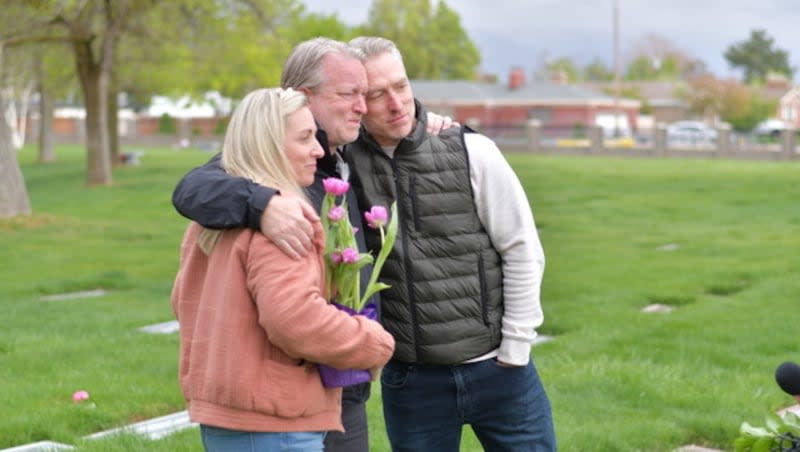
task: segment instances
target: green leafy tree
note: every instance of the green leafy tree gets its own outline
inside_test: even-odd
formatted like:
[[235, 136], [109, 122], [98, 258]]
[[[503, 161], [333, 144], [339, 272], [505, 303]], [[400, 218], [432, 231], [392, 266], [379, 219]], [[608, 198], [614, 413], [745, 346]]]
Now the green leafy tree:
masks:
[[8, 117], [13, 120], [13, 116], [7, 116], [17, 100], [16, 92], [21, 78], [13, 74], [19, 75], [21, 64], [27, 63], [21, 54], [20, 49], [15, 48], [21, 41], [12, 35], [11, 30], [15, 30], [19, 23], [29, 23], [35, 20], [35, 15], [31, 14], [28, 8], [14, 3], [3, 4], [3, 14], [0, 14], [0, 182], [0, 219], [10, 218], [31, 213], [31, 207], [30, 200], [24, 178], [17, 157], [17, 150], [14, 144], [14, 134]]
[[163, 113], [158, 120], [158, 132], [162, 134], [167, 134], [171, 135], [176, 133], [177, 129], [176, 120], [171, 116], [167, 113]]
[[655, 33], [649, 33], [634, 41], [631, 53], [634, 57], [628, 67], [625, 78], [629, 80], [657, 80], [664, 81], [687, 80], [707, 72], [704, 63], [680, 49], [668, 39]]
[[53, 2], [32, 2], [28, 0], [4, 0], [3, 13], [11, 25], [0, 32], [0, 45], [52, 42], [67, 43], [86, 109], [87, 183], [91, 185], [110, 184], [114, 148], [117, 143], [117, 93], [123, 89], [132, 91], [134, 98], [144, 99], [154, 92], [198, 93], [209, 89], [236, 96], [256, 87], [277, 84], [282, 64], [292, 45], [290, 32], [303, 10], [296, 0], [93, 0]]
[[568, 82], [577, 82], [581, 77], [578, 68], [570, 58], [566, 57], [562, 57], [548, 63], [547, 70], [551, 77], [556, 74], [563, 74], [566, 78]]
[[35, 67], [37, 63], [35, 55], [18, 47], [13, 47], [4, 50], [5, 63], [0, 71], [0, 90], [8, 102], [0, 114], [0, 121], [5, 121], [12, 133], [12, 144], [15, 149], [19, 149], [24, 145], [27, 126], [27, 112], [30, 99], [36, 86], [35, 77]]
[[[200, 75], [196, 80], [193, 92], [200, 93], [211, 90], [218, 91], [225, 96], [238, 98], [247, 92], [260, 87], [278, 85], [283, 64], [297, 39], [306, 38], [295, 31], [303, 11], [302, 5], [293, 0], [241, 0], [238, 7], [222, 8], [213, 15], [202, 15], [203, 26], [197, 29], [190, 42], [193, 48], [193, 71]], [[219, 2], [223, 7], [225, 2]]]
[[200, 50], [191, 41], [190, 36], [198, 36], [197, 29], [206, 25], [202, 18], [202, 14], [210, 14], [207, 10], [209, 6], [203, 7], [200, 2], [181, 2], [168, 2], [160, 5], [141, 17], [142, 25], [134, 27], [120, 43], [118, 50], [117, 67], [115, 72], [119, 90], [126, 93], [129, 105], [137, 109], [147, 106], [153, 94], [171, 95], [193, 90], [196, 83], [196, 76], [202, 78], [205, 74], [193, 74], [194, 62], [193, 52]]
[[[9, 218], [31, 213], [30, 201], [25, 183], [17, 158], [17, 153], [12, 144], [11, 131], [6, 121], [0, 119], [0, 179], [4, 182], [0, 183], [0, 219]], [[0, 111], [5, 111], [6, 106], [6, 100], [0, 96]]]
[[432, 70], [429, 74], [428, 78], [451, 79], [466, 79], [470, 80], [475, 78], [480, 60], [480, 53], [461, 25], [460, 18], [454, 10], [448, 7], [444, 1], [440, 1], [434, 15], [433, 28], [437, 40], [444, 40], [441, 46], [432, 46], [433, 59]]
[[657, 77], [657, 70], [652, 59], [644, 54], [633, 59], [629, 64], [626, 70], [624, 77], [627, 80], [655, 80]]
[[689, 110], [700, 115], [716, 115], [720, 114], [723, 108], [723, 100], [725, 85], [722, 81], [710, 74], [706, 74], [695, 79], [690, 82], [688, 90], [676, 94], [686, 100], [689, 106]]
[[724, 56], [732, 68], [741, 68], [744, 72], [744, 80], [749, 83], [755, 81], [764, 81], [768, 73], [773, 72], [784, 74], [791, 79], [795, 69], [790, 66], [788, 52], [775, 47], [774, 39], [767, 34], [765, 30], [752, 30], [749, 39], [732, 45], [727, 49]]
[[769, 117], [771, 113], [775, 111], [777, 107], [777, 101], [765, 99], [759, 96], [755, 90], [748, 88], [748, 94], [743, 108], [732, 109], [729, 111], [723, 110], [723, 119], [729, 123], [735, 130], [742, 131], [750, 131], [763, 121]]
[[31, 45], [30, 54], [35, 58], [34, 71], [34, 78], [39, 96], [38, 152], [38, 161], [43, 164], [56, 161], [53, 126], [56, 100], [79, 90], [74, 69], [70, 59], [69, 47], [67, 43], [52, 43], [48, 45]]
[[459, 15], [448, 6], [444, 0], [438, 1], [435, 9], [432, 9], [430, 0], [374, 0], [370, 7], [367, 23], [355, 29], [356, 34], [381, 36], [393, 40], [402, 53], [409, 77], [420, 79], [474, 79], [480, 62], [480, 54], [461, 25]]
[[718, 116], [730, 124], [735, 130], [746, 131], [752, 130], [757, 124], [766, 119], [776, 106], [776, 102], [763, 99], [758, 95], [754, 89], [736, 80], [730, 79], [720, 80], [709, 74], [707, 74], [692, 81], [687, 96], [687, 100], [691, 111], [704, 116]]
[[668, 54], [662, 59], [657, 60], [656, 67], [656, 79], [661, 80], [675, 80], [679, 79], [682, 71], [682, 62], [676, 55]]
[[591, 81], [610, 81], [614, 79], [614, 74], [601, 60], [596, 58], [584, 67], [583, 72], [585, 79]]
[[151, 11], [146, 20], [149, 25], [129, 34], [120, 51], [123, 90], [131, 95], [137, 104], [145, 105], [154, 93], [176, 97], [187, 95], [200, 99], [206, 91], [219, 91], [223, 96], [238, 97], [255, 88], [278, 84], [283, 63], [293, 45], [306, 37], [303, 33], [310, 26], [308, 33], [316, 33], [324, 28], [313, 28], [314, 19], [303, 20], [303, 6], [297, 0], [173, 0], [159, 4], [159, 9]]
[[689, 60], [684, 59], [681, 55], [675, 54], [666, 54], [663, 58], [641, 55], [632, 60], [628, 66], [625, 75], [625, 79], [633, 81], [646, 81], [651, 80], [672, 81], [681, 79], [687, 73], [692, 70], [687, 64], [691, 64]]
[[[116, 118], [116, 98], [110, 99], [109, 93], [114, 87], [114, 65], [116, 60], [118, 44], [137, 16], [159, 4], [158, 0], [118, 0], [114, 2], [97, 0], [87, 0], [79, 2], [33, 2], [21, 0], [5, 0], [4, 8], [10, 7], [15, 26], [7, 30], [6, 39], [21, 45], [45, 42], [56, 42], [67, 43], [70, 48], [75, 70], [78, 76], [86, 112], [87, 183], [91, 185], [111, 184], [111, 160], [109, 130], [109, 116], [112, 111]], [[4, 13], [8, 14], [10, 9], [4, 9]]]
[[354, 37], [354, 31], [339, 19], [337, 15], [323, 15], [314, 13], [300, 15], [297, 19], [295, 24], [289, 31], [289, 40], [295, 45], [303, 41], [317, 37], [322, 36], [337, 40], [346, 41]]

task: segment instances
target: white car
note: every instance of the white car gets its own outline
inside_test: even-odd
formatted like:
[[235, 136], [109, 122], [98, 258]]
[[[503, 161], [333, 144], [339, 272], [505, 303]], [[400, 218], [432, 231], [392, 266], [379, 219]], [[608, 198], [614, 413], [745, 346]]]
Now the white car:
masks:
[[768, 136], [776, 138], [779, 137], [783, 130], [785, 130], [788, 128], [785, 122], [781, 120], [777, 119], [768, 119], [757, 125], [754, 129], [754, 134], [761, 136]]
[[692, 146], [699, 145], [712, 145], [716, 143], [718, 132], [713, 128], [700, 121], [687, 121], [678, 121], [668, 125], [666, 130], [667, 140], [670, 145], [688, 145]]

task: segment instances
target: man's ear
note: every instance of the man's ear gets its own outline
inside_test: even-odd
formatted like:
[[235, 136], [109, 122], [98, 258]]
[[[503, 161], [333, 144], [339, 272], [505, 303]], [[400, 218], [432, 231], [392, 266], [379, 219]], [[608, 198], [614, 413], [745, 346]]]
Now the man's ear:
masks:
[[302, 87], [304, 88], [299, 88], [296, 90], [300, 92], [303, 94], [307, 97], [311, 97], [312, 93], [313, 95], [313, 90], [307, 87]]

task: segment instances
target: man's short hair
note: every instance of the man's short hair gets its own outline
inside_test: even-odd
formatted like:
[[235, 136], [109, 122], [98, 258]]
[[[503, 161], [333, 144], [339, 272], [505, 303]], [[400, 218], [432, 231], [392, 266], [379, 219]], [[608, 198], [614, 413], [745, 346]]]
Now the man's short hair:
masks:
[[281, 80], [281, 87], [299, 89], [304, 88], [315, 90], [325, 82], [325, 78], [322, 68], [323, 59], [328, 55], [337, 54], [363, 61], [363, 53], [357, 49], [343, 42], [323, 37], [318, 37], [303, 42], [295, 47], [284, 65]]
[[402, 55], [394, 42], [386, 38], [369, 36], [362, 36], [352, 39], [348, 44], [352, 47], [357, 49], [363, 53], [363, 58], [368, 59], [386, 53], [394, 54], [402, 63]]

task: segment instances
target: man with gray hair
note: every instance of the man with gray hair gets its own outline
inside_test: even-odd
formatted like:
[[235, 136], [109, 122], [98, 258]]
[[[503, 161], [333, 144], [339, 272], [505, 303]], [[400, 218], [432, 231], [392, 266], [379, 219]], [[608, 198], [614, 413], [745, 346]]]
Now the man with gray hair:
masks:
[[[343, 146], [357, 139], [361, 120], [365, 112], [366, 74], [361, 60], [362, 53], [342, 42], [324, 38], [316, 38], [301, 43], [294, 48], [284, 66], [281, 79], [281, 87], [298, 89], [309, 98], [309, 106], [318, 125], [317, 139], [327, 152], [318, 161], [314, 184], [306, 190], [318, 213], [325, 193], [321, 182], [326, 177], [348, 178], [349, 170], [341, 155]], [[277, 191], [228, 174], [219, 166], [219, 156], [215, 156], [206, 165], [192, 170], [179, 182], [173, 194], [172, 202], [178, 212], [208, 228], [217, 229], [244, 227], [260, 230], [290, 256], [304, 255], [311, 246], [311, 226], [304, 218], [315, 218], [317, 213], [302, 208], [301, 204], [279, 195]], [[329, 432], [325, 439], [325, 452], [369, 452], [366, 402], [370, 394], [370, 384], [366, 384], [347, 387], [343, 390], [342, 417], [345, 432]], [[357, 228], [357, 240], [361, 252], [365, 250], [362, 222], [355, 194], [349, 193], [347, 197], [351, 223]], [[449, 125], [450, 119], [432, 115], [431, 124], [432, 132]], [[362, 268], [362, 292], [369, 279], [372, 268], [368, 265]], [[371, 297], [370, 302], [378, 304], [378, 294]]]
[[[531, 346], [543, 319], [540, 303], [540, 290], [545, 258], [524, 188], [492, 140], [467, 128], [449, 129], [435, 136], [426, 132], [425, 110], [414, 98], [400, 52], [391, 40], [375, 37], [359, 37], [349, 43], [364, 52], [368, 82], [367, 109], [359, 138], [347, 147], [346, 158], [351, 167], [353, 188], [361, 206], [397, 203], [399, 231], [394, 247], [380, 277], [392, 285], [382, 293], [382, 323], [397, 341], [393, 358], [383, 369], [381, 379], [383, 408], [388, 435], [394, 452], [436, 451], [458, 452], [463, 425], [469, 424], [486, 451], [554, 451], [556, 446], [550, 403], [531, 358]], [[380, 249], [380, 235], [368, 229], [365, 233], [368, 249]]]

